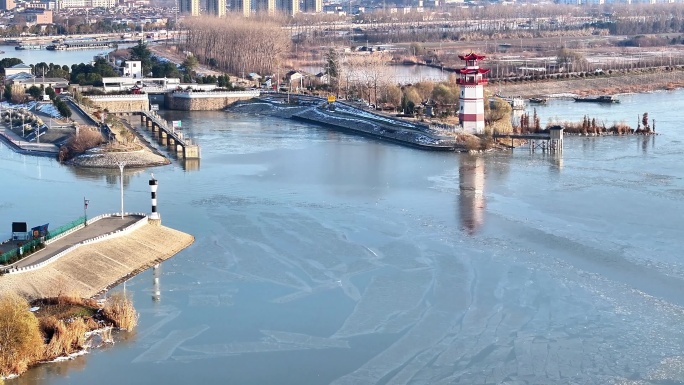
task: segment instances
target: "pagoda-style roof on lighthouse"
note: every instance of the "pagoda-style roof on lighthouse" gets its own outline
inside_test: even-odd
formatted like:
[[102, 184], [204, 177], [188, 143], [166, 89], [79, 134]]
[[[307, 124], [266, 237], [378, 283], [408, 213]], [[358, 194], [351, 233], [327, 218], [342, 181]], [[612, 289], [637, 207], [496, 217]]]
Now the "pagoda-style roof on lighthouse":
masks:
[[469, 74], [479, 74], [483, 75], [489, 73], [491, 69], [475, 68], [465, 68], [458, 70], [459, 73], [464, 75]]
[[459, 58], [462, 60], [467, 60], [465, 61], [472, 60], [483, 60], [487, 57], [483, 55], [474, 54], [476, 53], [471, 52], [470, 54], [464, 55], [459, 55]]

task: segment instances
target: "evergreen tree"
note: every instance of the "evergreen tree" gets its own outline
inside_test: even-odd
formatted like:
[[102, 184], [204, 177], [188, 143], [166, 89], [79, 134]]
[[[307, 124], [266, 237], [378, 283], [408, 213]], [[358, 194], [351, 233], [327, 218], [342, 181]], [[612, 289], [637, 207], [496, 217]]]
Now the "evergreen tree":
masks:
[[340, 68], [339, 57], [336, 51], [332, 47], [328, 52], [325, 57], [326, 61], [325, 68], [325, 73], [328, 77], [328, 82], [333, 89], [339, 94], [339, 82]]

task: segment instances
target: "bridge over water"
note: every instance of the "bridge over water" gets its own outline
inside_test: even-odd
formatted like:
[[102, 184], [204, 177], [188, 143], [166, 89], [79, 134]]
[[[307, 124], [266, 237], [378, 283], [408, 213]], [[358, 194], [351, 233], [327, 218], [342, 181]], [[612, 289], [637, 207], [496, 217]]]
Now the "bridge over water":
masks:
[[153, 111], [139, 111], [131, 113], [140, 115], [141, 120], [141, 124], [151, 130], [153, 137], [161, 144], [167, 147], [168, 150], [182, 155], [184, 159], [199, 159], [201, 154], [199, 145], [193, 143], [191, 139], [184, 136], [182, 132], [176, 130], [165, 120], [158, 115]]

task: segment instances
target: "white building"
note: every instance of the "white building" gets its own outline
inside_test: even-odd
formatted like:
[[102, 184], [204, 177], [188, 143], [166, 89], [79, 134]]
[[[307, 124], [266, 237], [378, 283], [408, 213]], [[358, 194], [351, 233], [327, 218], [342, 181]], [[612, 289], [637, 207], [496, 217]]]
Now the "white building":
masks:
[[126, 61], [123, 67], [123, 73], [124, 77], [130, 77], [128, 78], [138, 79], [142, 78], [142, 68], [141, 61]]
[[21, 63], [15, 65], [11, 67], [5, 68], [5, 77], [10, 77], [17, 74], [22, 73], [32, 74], [32, 67], [28, 65]]
[[174, 90], [181, 87], [180, 79], [176, 78], [144, 78], [146, 79], [127, 77], [104, 77], [102, 79], [104, 92], [119, 91], [130, 91], [135, 88], [143, 92], [150, 91], [150, 92]]
[[112, 8], [118, 5], [116, 0], [59, 0], [59, 9], [74, 8]]

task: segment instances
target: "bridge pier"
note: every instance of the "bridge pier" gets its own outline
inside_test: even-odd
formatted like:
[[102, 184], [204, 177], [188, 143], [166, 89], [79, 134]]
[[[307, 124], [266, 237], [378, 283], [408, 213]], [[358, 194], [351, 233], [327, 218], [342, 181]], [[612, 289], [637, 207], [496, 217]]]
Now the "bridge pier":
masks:
[[137, 111], [132, 114], [140, 114], [141, 125], [148, 128], [151, 132], [151, 136], [161, 145], [166, 147], [170, 153], [176, 153], [179, 158], [189, 159], [195, 161], [194, 165], [198, 168], [198, 162], [200, 158], [200, 148], [198, 144], [193, 144], [189, 138], [185, 138], [182, 132], [175, 132], [168, 122], [165, 121], [158, 116], [149, 113], [145, 111]]
[[183, 148], [183, 157], [186, 159], [199, 159], [200, 157], [200, 150], [198, 145], [185, 145]]

